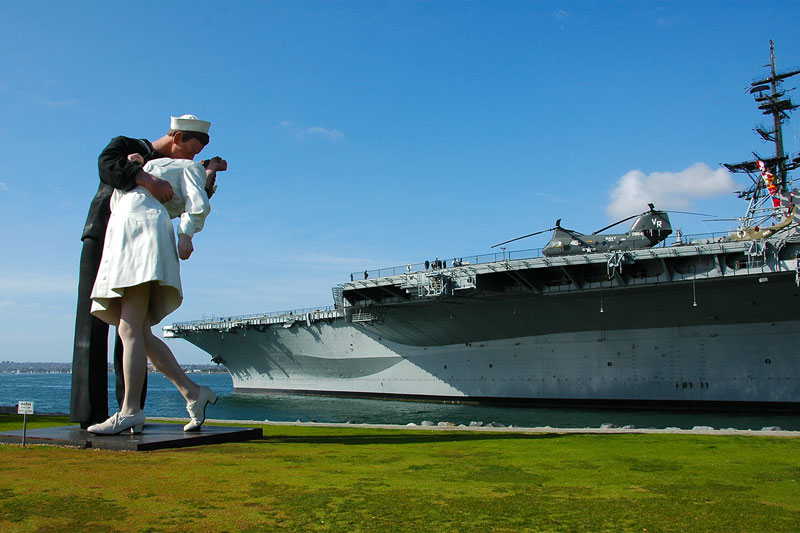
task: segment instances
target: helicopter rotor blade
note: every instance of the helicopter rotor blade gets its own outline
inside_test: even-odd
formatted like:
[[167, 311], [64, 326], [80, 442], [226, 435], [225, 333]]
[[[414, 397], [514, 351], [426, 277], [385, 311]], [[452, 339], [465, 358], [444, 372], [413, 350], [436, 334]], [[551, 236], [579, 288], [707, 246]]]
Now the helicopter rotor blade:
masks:
[[594, 235], [611, 228], [617, 225], [637, 217], [641, 216], [641, 214], [636, 214], [618, 221], [612, 224], [602, 228], [592, 233], [592, 235]]
[[519, 240], [540, 234], [557, 229], [558, 226], [555, 227], [539, 231], [532, 233], [496, 244], [490, 247], [492, 248], [496, 247], [513, 242]]
[[670, 211], [664, 211], [662, 212], [668, 213], [685, 214], [699, 216], [704, 216], [715, 217], [715, 215], [711, 214], [698, 213], [694, 212], [676, 211], [668, 210]]
[[648, 215], [648, 213], [659, 212], [666, 213], [685, 214], [690, 215], [701, 216], [716, 217], [712, 214], [707, 214], [691, 212], [680, 211], [666, 210], [658, 210], [654, 208], [652, 204], [648, 204], [651, 208], [650, 210], [642, 213], [630, 216], [612, 224], [604, 227], [592, 233], [594, 235], [611, 228], [617, 225], [640, 216]]

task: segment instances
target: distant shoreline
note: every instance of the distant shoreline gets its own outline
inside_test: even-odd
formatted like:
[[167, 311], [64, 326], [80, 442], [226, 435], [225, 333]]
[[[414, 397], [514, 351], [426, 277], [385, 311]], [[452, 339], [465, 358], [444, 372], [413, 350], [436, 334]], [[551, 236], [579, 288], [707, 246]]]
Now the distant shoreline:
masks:
[[[0, 374], [72, 374], [72, 362], [26, 362], [0, 361]], [[227, 373], [226, 369], [220, 365], [212, 364], [182, 364], [181, 366], [186, 373]], [[108, 363], [108, 374], [114, 374], [113, 363]], [[148, 371], [151, 373], [160, 373], [153, 367], [148, 364]]]

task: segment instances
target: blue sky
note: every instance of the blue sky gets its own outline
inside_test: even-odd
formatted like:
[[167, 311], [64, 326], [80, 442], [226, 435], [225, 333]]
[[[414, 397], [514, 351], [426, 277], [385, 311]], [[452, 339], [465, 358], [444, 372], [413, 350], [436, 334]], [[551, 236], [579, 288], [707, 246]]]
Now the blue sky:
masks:
[[[185, 304], [162, 323], [331, 304], [330, 287], [348, 279], [350, 272], [447, 257], [487, 253], [496, 242], [552, 226], [556, 218], [575, 230], [590, 232], [618, 218], [643, 210], [649, 200], [659, 207], [735, 216], [745, 207], [729, 192], [745, 182], [720, 170], [719, 163], [746, 160], [752, 150], [766, 149], [751, 131], [762, 119], [746, 90], [751, 80], [764, 72], [772, 37], [780, 68], [800, 66], [800, 3], [787, 1], [709, 2], [496, 2], [444, 1], [138, 2], [20, 2], [0, 1], [0, 148], [0, 361], [71, 361], [80, 234], [97, 182], [96, 157], [116, 134], [155, 139], [166, 133], [170, 116], [191, 113], [212, 122], [212, 141], [203, 156], [222, 155], [229, 161], [205, 228], [194, 240], [196, 254], [182, 265]], [[723, 231], [725, 226], [675, 214], [672, 223], [688, 232]], [[208, 362], [207, 355], [183, 341], [169, 341], [180, 362]], [[786, 130], [786, 149], [798, 151], [797, 129]], [[544, 246], [546, 235], [517, 243], [519, 249]]]

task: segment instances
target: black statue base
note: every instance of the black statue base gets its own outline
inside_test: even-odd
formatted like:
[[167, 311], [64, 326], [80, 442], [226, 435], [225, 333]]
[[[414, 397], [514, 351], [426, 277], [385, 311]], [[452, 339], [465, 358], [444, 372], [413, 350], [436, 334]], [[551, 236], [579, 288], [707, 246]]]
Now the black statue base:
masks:
[[[258, 428], [248, 428], [204, 425], [198, 432], [183, 432], [183, 424], [153, 423], [146, 423], [142, 433], [133, 435], [129, 432], [124, 432], [118, 435], [94, 435], [76, 425], [45, 428], [29, 429], [25, 437], [26, 444], [68, 446], [113, 450], [144, 451], [236, 442], [262, 438], [262, 430]], [[0, 442], [9, 443], [22, 443], [23, 430], [0, 432]]]

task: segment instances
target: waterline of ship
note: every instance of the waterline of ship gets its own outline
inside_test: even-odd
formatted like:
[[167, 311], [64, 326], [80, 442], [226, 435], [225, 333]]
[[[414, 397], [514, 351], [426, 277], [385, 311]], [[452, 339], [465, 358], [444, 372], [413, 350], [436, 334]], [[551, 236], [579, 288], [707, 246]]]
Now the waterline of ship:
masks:
[[[662, 429], [673, 427], [688, 429], [695, 427], [731, 428], [757, 431], [765, 427], [779, 427], [785, 430], [800, 431], [800, 414], [740, 413], [707, 411], [697, 412], [653, 410], [550, 408], [526, 408], [511, 406], [484, 405], [300, 396], [288, 394], [254, 394], [234, 392], [231, 379], [227, 374], [193, 374], [192, 378], [200, 384], [211, 387], [220, 398], [217, 404], [208, 408], [209, 419], [221, 420], [340, 423], [398, 425], [447, 422], [468, 425], [472, 422], [494, 423], [519, 427], [599, 428], [604, 424]], [[70, 374], [4, 374], [0, 373], [0, 406], [12, 407], [20, 400], [34, 401], [36, 413], [67, 413], [69, 409]], [[162, 374], [150, 373], [148, 380], [148, 396], [145, 410], [148, 416], [186, 418], [185, 404], [171, 383]], [[113, 408], [117, 403], [111, 390], [108, 404]]]

